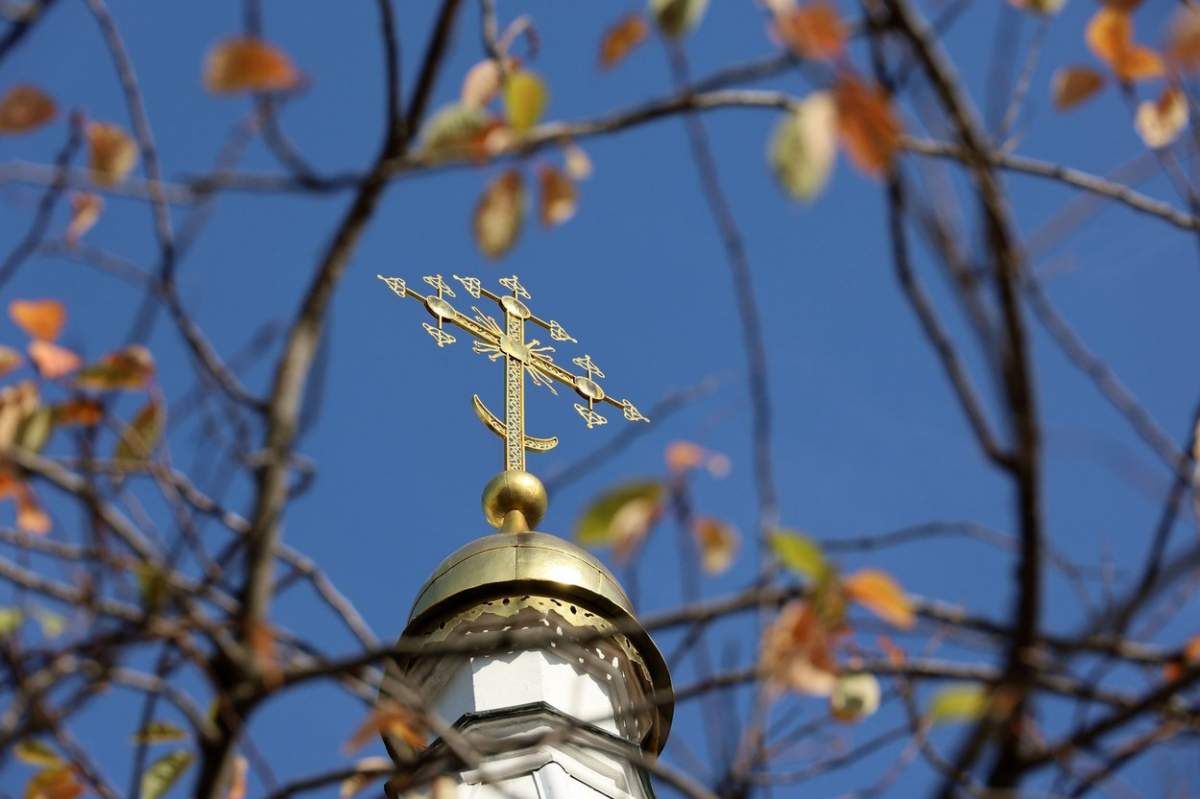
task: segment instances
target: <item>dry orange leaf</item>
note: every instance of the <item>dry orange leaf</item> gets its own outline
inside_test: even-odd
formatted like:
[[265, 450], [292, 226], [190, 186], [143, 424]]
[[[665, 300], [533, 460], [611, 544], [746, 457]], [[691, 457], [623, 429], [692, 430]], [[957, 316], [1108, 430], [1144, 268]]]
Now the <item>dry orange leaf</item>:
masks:
[[226, 794], [226, 799], [244, 799], [246, 794], [247, 782], [248, 761], [246, 757], [241, 755], [237, 755], [234, 760], [233, 767], [233, 773], [230, 780], [229, 788]]
[[736, 529], [721, 520], [710, 517], [702, 517], [695, 520], [692, 530], [700, 552], [702, 567], [706, 573], [714, 575], [724, 573], [732, 566], [740, 543], [740, 537]]
[[250, 629], [249, 643], [254, 662], [256, 667], [262, 675], [263, 682], [269, 688], [277, 687], [282, 680], [282, 670], [278, 657], [276, 647], [276, 635], [271, 626], [262, 622], [258, 622]]
[[210, 92], [222, 94], [245, 92], [287, 91], [296, 88], [301, 82], [302, 78], [287, 55], [273, 45], [254, 37], [235, 37], [220, 42], [210, 50], [206, 58], [203, 71], [205, 88]]
[[414, 712], [394, 702], [384, 701], [379, 704], [346, 743], [345, 748], [348, 753], [358, 749], [368, 741], [381, 734], [399, 737], [407, 744], [415, 749], [424, 748], [426, 741], [424, 726]]
[[6, 346], [0, 345], [0, 376], [7, 374], [20, 366], [23, 361], [21, 354], [16, 350]]
[[911, 602], [899, 585], [890, 575], [878, 569], [863, 569], [845, 578], [842, 584], [843, 590], [849, 599], [863, 606], [894, 626], [904, 629], [911, 628], [915, 623], [915, 615]]
[[485, 189], [476, 206], [473, 218], [473, 227], [476, 241], [483, 254], [490, 258], [497, 258], [505, 254], [515, 243], [523, 224], [526, 201], [523, 178], [517, 169], [509, 169], [495, 178]]
[[540, 219], [543, 226], [549, 227], [564, 223], [575, 215], [577, 208], [578, 193], [575, 186], [562, 172], [547, 164], [540, 164], [538, 170], [540, 197]]
[[32, 338], [49, 341], [57, 338], [66, 320], [66, 310], [64, 304], [56, 300], [14, 300], [9, 305], [9, 315], [13, 322]]
[[1097, 93], [1105, 84], [1105, 77], [1095, 70], [1085, 66], [1071, 66], [1058, 69], [1052, 77], [1051, 86], [1053, 101], [1056, 109], [1063, 111], [1079, 105]]
[[647, 38], [649, 28], [644, 18], [636, 12], [623, 17], [607, 29], [601, 40], [598, 62], [601, 68], [612, 67], [627, 56], [630, 52]]
[[155, 363], [149, 350], [140, 345], [132, 345], [124, 349], [107, 355], [97, 363], [86, 368], [78, 375], [75, 382], [80, 387], [94, 390], [137, 389], [143, 388], [155, 372]]
[[45, 340], [33, 340], [28, 347], [28, 353], [40, 375], [48, 379], [56, 379], [64, 376], [78, 369], [82, 363], [79, 357], [70, 350]]
[[1178, 10], [1171, 22], [1165, 50], [1168, 61], [1177, 69], [1187, 72], [1195, 72], [1200, 70], [1200, 8], [1189, 5]]
[[17, 134], [30, 131], [45, 124], [54, 118], [56, 111], [56, 105], [50, 97], [37, 87], [29, 84], [19, 84], [8, 90], [0, 100], [0, 134]]
[[72, 246], [77, 245], [82, 236], [95, 225], [98, 220], [104, 204], [102, 198], [91, 192], [76, 192], [71, 195], [70, 200], [72, 215], [65, 234], [67, 243]]
[[880, 177], [890, 172], [900, 145], [902, 127], [895, 113], [889, 98], [881, 88], [864, 84], [851, 74], [845, 73], [840, 76], [835, 89], [835, 100], [837, 111], [837, 124], [842, 144], [855, 166], [869, 176]]
[[787, 604], [773, 623], [764, 631], [762, 650], [760, 656], [760, 668], [774, 685], [807, 694], [822, 696], [831, 694], [835, 684], [838, 668], [834, 659], [832, 635], [808, 603], [798, 600]]
[[1085, 38], [1088, 46], [1094, 54], [1110, 67], [1120, 81], [1129, 82], [1148, 79], [1161, 76], [1164, 71], [1164, 65], [1159, 55], [1153, 49], [1133, 43], [1133, 24], [1129, 12], [1120, 8], [1104, 6], [1094, 15], [1086, 27]]
[[54, 424], [58, 426], [93, 426], [103, 421], [104, 411], [103, 405], [95, 399], [84, 397], [80, 397], [66, 401], [53, 408], [53, 416]]
[[906, 660], [906, 656], [903, 650], [894, 643], [891, 638], [885, 635], [878, 636], [878, 643], [880, 648], [884, 653], [888, 661], [891, 665], [899, 667], [904, 664]]
[[103, 186], [112, 186], [121, 183], [137, 163], [139, 155], [137, 145], [129, 135], [118, 125], [98, 122], [92, 122], [87, 125], [86, 133], [89, 149], [89, 163], [94, 181]]
[[832, 61], [840, 57], [844, 51], [848, 32], [834, 5], [824, 0], [817, 0], [808, 5], [792, 8], [777, 14], [774, 21], [774, 35], [801, 57], [815, 60]]
[[15, 494], [17, 513], [16, 524], [18, 528], [26, 532], [39, 535], [47, 534], [51, 528], [51, 519], [41, 506], [34, 492], [27, 484], [22, 482], [17, 484]]
[[24, 794], [24, 799], [74, 799], [84, 793], [85, 787], [79, 780], [74, 767], [67, 765], [54, 765], [46, 768], [34, 774], [27, 783]]
[[1200, 635], [1196, 635], [1187, 641], [1181, 650], [1181, 656], [1178, 660], [1170, 662], [1163, 668], [1163, 678], [1168, 681], [1173, 681], [1183, 676], [1185, 667], [1200, 663]]
[[1169, 85], [1159, 99], [1143, 101], [1138, 105], [1134, 120], [1135, 128], [1145, 144], [1152, 149], [1164, 147], [1172, 143], [1188, 124], [1189, 113], [1187, 100], [1182, 91], [1176, 87]]

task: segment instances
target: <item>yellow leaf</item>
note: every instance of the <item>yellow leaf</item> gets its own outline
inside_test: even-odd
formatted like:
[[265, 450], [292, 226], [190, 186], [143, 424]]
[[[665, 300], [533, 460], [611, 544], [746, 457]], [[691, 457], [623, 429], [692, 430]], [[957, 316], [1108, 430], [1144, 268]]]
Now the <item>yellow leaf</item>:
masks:
[[355, 767], [359, 772], [345, 779], [339, 787], [339, 799], [348, 799], [358, 793], [373, 782], [381, 778], [389, 770], [393, 768], [391, 760], [384, 757], [375, 756], [361, 759], [355, 763]]
[[740, 537], [736, 529], [724, 522], [711, 517], [702, 517], [695, 520], [692, 531], [700, 551], [702, 567], [707, 574], [717, 575], [723, 573], [730, 568], [735, 558], [740, 542]]
[[538, 171], [540, 194], [540, 219], [543, 226], [549, 227], [567, 222], [577, 211], [577, 191], [575, 186], [566, 176], [548, 164], [540, 164]]
[[[664, 484], [656, 481], [635, 481], [620, 485], [597, 498], [585, 508], [575, 527], [575, 539], [587, 546], [612, 546], [623, 538], [644, 536], [661, 513], [665, 492]], [[637, 512], [632, 513], [627, 510], [632, 506]], [[622, 511], [627, 511], [623, 518]]]
[[510, 75], [504, 87], [504, 104], [509, 125], [515, 133], [523, 133], [537, 124], [545, 110], [548, 100], [548, 91], [542, 79], [530, 71], [522, 70]]
[[1072, 66], [1058, 69], [1052, 77], [1051, 88], [1054, 105], [1058, 110], [1063, 111], [1078, 105], [1090, 98], [1104, 86], [1106, 80], [1102, 74], [1088, 67], [1082, 66]]
[[35, 86], [27, 84], [19, 84], [9, 89], [0, 100], [0, 134], [18, 134], [33, 130], [52, 120], [57, 112], [54, 101], [40, 89]]
[[35, 619], [41, 628], [42, 634], [45, 638], [50, 639], [56, 638], [62, 634], [66, 626], [66, 621], [64, 617], [58, 614], [41, 607], [35, 607], [32, 612]]
[[89, 163], [94, 181], [101, 186], [114, 186], [121, 183], [137, 163], [139, 156], [137, 145], [133, 140], [120, 126], [112, 124], [92, 122], [87, 125], [86, 133], [89, 149]]
[[696, 27], [701, 20], [708, 5], [708, 0], [650, 0], [650, 9], [660, 30], [669, 37], [678, 38]]
[[872, 674], [860, 673], [839, 676], [835, 683], [829, 699], [830, 713], [839, 720], [849, 722], [858, 721], [875, 713], [880, 704], [881, 692], [879, 682]]
[[897, 627], [905, 629], [910, 628], [915, 624], [915, 614], [909, 599], [894, 579], [885, 572], [875, 569], [863, 569], [845, 578], [842, 583], [843, 589], [849, 599], [872, 611], [881, 618]]
[[97, 363], [86, 368], [76, 377], [75, 382], [79, 387], [95, 390], [134, 389], [143, 388], [155, 372], [155, 365], [152, 355], [143, 345], [131, 345], [124, 349], [107, 355]]
[[46, 767], [55, 767], [63, 764], [62, 758], [47, 744], [31, 739], [18, 742], [14, 749], [14, 754], [18, 760], [25, 764]]
[[104, 204], [103, 199], [94, 193], [86, 192], [77, 192], [70, 195], [71, 217], [65, 236], [67, 243], [71, 246], [76, 246], [84, 234], [92, 228], [98, 220]]
[[166, 413], [165, 408], [159, 400], [151, 400], [137, 414], [129, 426], [125, 427], [118, 442], [113, 459], [117, 468], [133, 468], [147, 460], [155, 448], [165, 427]]
[[838, 80], [835, 90], [838, 129], [843, 147], [856, 167], [869, 176], [880, 177], [890, 172], [900, 145], [902, 127], [885, 92], [878, 87], [865, 85], [849, 73], [843, 73]]
[[301, 77], [288, 56], [276, 47], [259, 39], [248, 37], [238, 37], [224, 40], [211, 49], [204, 64], [204, 84], [209, 92], [222, 93], [285, 91], [296, 88], [301, 82]]
[[626, 57], [629, 53], [646, 39], [648, 34], [648, 27], [643, 17], [637, 13], [630, 13], [620, 19], [606, 30], [601, 40], [598, 62], [601, 68], [610, 68]]
[[19, 629], [23, 622], [25, 617], [21, 610], [17, 608], [7, 607], [0, 607], [0, 638], [7, 637]]
[[28, 354], [40, 375], [48, 379], [56, 379], [69, 374], [79, 368], [82, 362], [76, 354], [65, 348], [45, 340], [33, 340], [28, 346]]
[[6, 346], [0, 345], [0, 377], [18, 368], [24, 360], [18, 351]]
[[160, 799], [175, 783], [190, 766], [194, 758], [192, 752], [185, 750], [178, 750], [161, 756], [151, 764], [141, 776], [139, 799]]
[[780, 183], [797, 200], [809, 200], [818, 194], [827, 183], [836, 159], [837, 135], [837, 110], [832, 96], [827, 92], [817, 92], [804, 99], [795, 110], [780, 120], [771, 139], [768, 156], [772, 169]]
[[27, 784], [24, 794], [24, 799], [74, 799], [83, 793], [84, 787], [79, 781], [74, 768], [64, 764], [46, 768], [36, 773]]
[[348, 752], [356, 751], [369, 740], [380, 734], [399, 738], [412, 749], [423, 749], [426, 742], [425, 726], [412, 711], [394, 702], [384, 701], [379, 704], [346, 743], [345, 748]]
[[14, 323], [33, 339], [51, 341], [57, 338], [66, 320], [66, 310], [64, 305], [56, 300], [15, 300], [9, 304], [9, 314]]
[[1165, 147], [1172, 143], [1188, 124], [1189, 113], [1187, 100], [1182, 91], [1173, 86], [1168, 86], [1158, 100], [1149, 100], [1141, 102], [1137, 107], [1134, 123], [1137, 132], [1147, 147], [1154, 149]]
[[53, 430], [54, 424], [54, 414], [51, 408], [44, 406], [39, 406], [26, 416], [18, 426], [12, 443], [17, 447], [35, 453], [40, 452], [48, 441]]
[[497, 258], [508, 252], [515, 243], [523, 224], [526, 200], [522, 175], [517, 169], [510, 169], [497, 176], [485, 189], [476, 206], [473, 218], [473, 226], [476, 242], [483, 254], [490, 258]]
[[1090, 20], [1085, 32], [1085, 41], [1094, 54], [1108, 65], [1121, 82], [1144, 80], [1161, 76], [1165, 68], [1161, 58], [1155, 51], [1133, 42], [1133, 24], [1128, 10], [1113, 6], [1102, 6]]
[[776, 37], [802, 58], [825, 61], [835, 61], [843, 54], [848, 35], [848, 31], [835, 6], [826, 0], [816, 0], [804, 6], [791, 8], [776, 14], [773, 24], [773, 30]]
[[935, 695], [926, 714], [927, 721], [933, 725], [976, 720], [981, 718], [988, 712], [989, 700], [988, 692], [981, 686], [976, 684], [963, 684], [944, 688]]
[[769, 545], [772, 551], [785, 567], [816, 582], [821, 580], [829, 573], [830, 568], [819, 545], [809, 537], [790, 530], [776, 529], [769, 534]]
[[160, 721], [151, 721], [146, 726], [134, 733], [131, 739], [133, 743], [154, 744], [187, 740], [189, 736], [187, 732], [181, 728], [168, 722]]

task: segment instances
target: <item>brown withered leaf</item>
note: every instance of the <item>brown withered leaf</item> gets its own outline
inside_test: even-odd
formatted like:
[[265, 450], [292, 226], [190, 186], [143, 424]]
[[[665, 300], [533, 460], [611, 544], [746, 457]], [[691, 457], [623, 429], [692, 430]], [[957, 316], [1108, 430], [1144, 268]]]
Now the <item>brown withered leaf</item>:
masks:
[[146, 387], [147, 381], [155, 374], [155, 363], [149, 350], [140, 345], [131, 345], [125, 349], [109, 354], [96, 363], [85, 368], [75, 379], [76, 386], [94, 390], [139, 389]]
[[1165, 147], [1172, 143], [1187, 126], [1189, 117], [1188, 102], [1182, 91], [1174, 86], [1168, 86], [1157, 100], [1142, 101], [1137, 108], [1134, 121], [1135, 129], [1148, 148], [1155, 149]]
[[381, 778], [386, 772], [394, 767], [392, 761], [384, 757], [374, 756], [361, 759], [355, 763], [355, 768], [358, 772], [345, 779], [339, 786], [339, 799], [349, 799], [367, 786]]
[[372, 712], [346, 743], [344, 748], [348, 752], [353, 752], [375, 737], [382, 734], [398, 737], [414, 749], [423, 749], [426, 742], [425, 726], [414, 712], [403, 706], [391, 701], [382, 701]]
[[576, 187], [564, 174], [552, 166], [544, 163], [538, 166], [540, 222], [543, 226], [549, 227], [561, 224], [573, 217], [576, 212], [578, 195]]
[[17, 350], [6, 346], [0, 345], [0, 377], [18, 368], [23, 362], [23, 358]]
[[1126, 82], [1145, 80], [1161, 76], [1165, 69], [1162, 59], [1156, 51], [1133, 42], [1133, 24], [1128, 10], [1105, 5], [1090, 19], [1085, 32], [1086, 43], [1095, 55], [1107, 64], [1119, 80]]
[[258, 622], [250, 629], [249, 643], [255, 666], [261, 675], [265, 686], [269, 689], [277, 687], [282, 680], [282, 669], [277, 652], [275, 631], [271, 626], [263, 622]]
[[890, 172], [900, 145], [902, 127], [888, 96], [881, 88], [864, 84], [850, 73], [843, 73], [835, 86], [835, 100], [837, 111], [837, 121], [841, 142], [855, 166], [870, 177], [881, 177]]
[[221, 41], [211, 49], [206, 58], [203, 70], [204, 84], [208, 91], [220, 94], [228, 94], [246, 92], [275, 92], [292, 90], [301, 84], [302, 77], [286, 54], [278, 48], [260, 39], [252, 37], [236, 37]]
[[805, 5], [788, 9], [776, 14], [773, 24], [773, 32], [777, 39], [802, 58], [824, 61], [834, 61], [843, 54], [848, 36], [848, 30], [834, 5], [826, 0], [816, 0]]
[[483, 254], [490, 258], [498, 258], [508, 252], [516, 242], [524, 220], [526, 199], [522, 174], [517, 169], [509, 169], [499, 175], [486, 187], [477, 204], [473, 216], [473, 228], [476, 242]]
[[711, 575], [721, 575], [732, 566], [740, 544], [740, 536], [737, 530], [729, 524], [713, 517], [700, 517], [693, 522], [692, 531], [700, 553], [702, 570]]
[[121, 183], [138, 162], [139, 154], [136, 143], [119, 125], [107, 123], [90, 122], [86, 129], [89, 153], [89, 163], [94, 181], [101, 186], [114, 186]]
[[80, 367], [82, 363], [78, 355], [66, 348], [45, 340], [33, 340], [28, 346], [28, 354], [40, 375], [47, 379], [55, 379], [66, 376]]
[[71, 246], [76, 246], [84, 234], [92, 228], [99, 219], [104, 203], [102, 197], [90, 192], [75, 192], [70, 195], [71, 217], [65, 235], [67, 243]]
[[[23, 380], [15, 384], [0, 389], [0, 450], [15, 445], [20, 446], [19, 434], [26, 419], [37, 410], [40, 404], [40, 397], [36, 383], [30, 380]], [[6, 477], [10, 475], [0, 461], [0, 476]]]
[[904, 629], [911, 628], [915, 623], [915, 614], [911, 602], [895, 580], [885, 572], [877, 569], [864, 569], [847, 576], [842, 582], [842, 588], [849, 599], [863, 606], [894, 626]]
[[1183, 676], [1185, 669], [1200, 662], [1200, 634], [1189, 639], [1184, 645], [1178, 658], [1166, 664], [1163, 669], [1163, 678], [1168, 681], [1174, 681]]
[[1188, 5], [1177, 10], [1171, 21], [1165, 49], [1166, 58], [1173, 67], [1184, 72], [1193, 73], [1200, 70], [1200, 7]]
[[66, 310], [64, 304], [56, 300], [14, 300], [9, 305], [9, 315], [14, 323], [33, 339], [51, 341], [57, 338], [66, 320]]
[[1057, 110], [1064, 111], [1079, 105], [1096, 94], [1105, 85], [1105, 76], [1087, 66], [1070, 66], [1058, 69], [1054, 74], [1051, 81], [1051, 89], [1053, 101]]
[[833, 651], [833, 637], [809, 604], [797, 599], [785, 606], [777, 617], [764, 632], [762, 650], [760, 656], [760, 668], [776, 688], [789, 689], [805, 694], [827, 696], [834, 688], [838, 670]]
[[104, 412], [103, 405], [97, 400], [87, 397], [77, 397], [57, 405], [52, 408], [54, 426], [80, 426], [89, 427], [98, 424], [103, 420]]
[[230, 783], [226, 795], [226, 799], [245, 799], [247, 788], [248, 759], [244, 756], [239, 754], [235, 757], [233, 765], [233, 773], [230, 779]]
[[625, 58], [632, 50], [646, 40], [650, 29], [641, 13], [633, 12], [621, 18], [607, 29], [601, 39], [598, 61], [600, 68], [610, 68]]
[[12, 87], [0, 99], [0, 134], [18, 134], [31, 131], [51, 121], [56, 114], [56, 106], [53, 100], [38, 87], [28, 84], [20, 84]]

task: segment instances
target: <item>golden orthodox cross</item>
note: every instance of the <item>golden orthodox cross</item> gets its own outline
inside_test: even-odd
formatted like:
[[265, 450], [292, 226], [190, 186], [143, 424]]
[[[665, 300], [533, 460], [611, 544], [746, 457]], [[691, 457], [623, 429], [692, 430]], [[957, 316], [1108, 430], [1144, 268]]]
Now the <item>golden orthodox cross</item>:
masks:
[[447, 299], [457, 295], [440, 274], [422, 278], [434, 290], [426, 295], [413, 289], [402, 278], [378, 276], [396, 295], [420, 300], [437, 324], [426, 322], [422, 325], [440, 348], [457, 341], [447, 329], [447, 325], [458, 327], [472, 336], [474, 352], [486, 355], [492, 361], [505, 359], [505, 401], [503, 422], [488, 409], [476, 393], [473, 398], [476, 413], [484, 424], [505, 440], [505, 470], [525, 471], [525, 450], [546, 451], [557, 445], [557, 437], [536, 437], [525, 434], [524, 409], [525, 377], [556, 394], [555, 382], [571, 387], [587, 404], [576, 402], [574, 407], [589, 428], [605, 424], [607, 420], [596, 408], [596, 404], [605, 403], [621, 409], [626, 420], [649, 422], [629, 400], [611, 398], [596, 380], [606, 377], [587, 354], [571, 359], [585, 374], [576, 374], [558, 365], [552, 358], [554, 347], [525, 337], [525, 323], [530, 322], [545, 329], [553, 341], [578, 343], [556, 320], [546, 321], [533, 314], [525, 303], [531, 296], [515, 276], [500, 279], [499, 283], [509, 293], [497, 294], [484, 287], [478, 278], [452, 276], [473, 299], [485, 298], [497, 304], [504, 313], [504, 328], [474, 305], [472, 318], [457, 310]]

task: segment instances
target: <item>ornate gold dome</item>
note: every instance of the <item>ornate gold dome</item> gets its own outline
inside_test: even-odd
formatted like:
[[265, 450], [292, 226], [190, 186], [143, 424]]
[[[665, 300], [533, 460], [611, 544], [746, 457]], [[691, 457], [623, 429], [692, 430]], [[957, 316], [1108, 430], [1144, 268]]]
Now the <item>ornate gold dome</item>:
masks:
[[[411, 638], [425, 634], [447, 618], [467, 608], [491, 600], [532, 595], [551, 597], [573, 603], [615, 625], [631, 642], [643, 660], [650, 677], [647, 693], [659, 697], [670, 695], [671, 683], [667, 664], [647, 632], [635, 619], [631, 603], [614, 576], [598, 559], [580, 547], [555, 535], [540, 532], [494, 533], [472, 541], [442, 561], [417, 595], [404, 635]], [[642, 742], [643, 749], [657, 753], [665, 744], [673, 713], [673, 700], [659, 704], [654, 724]]]

